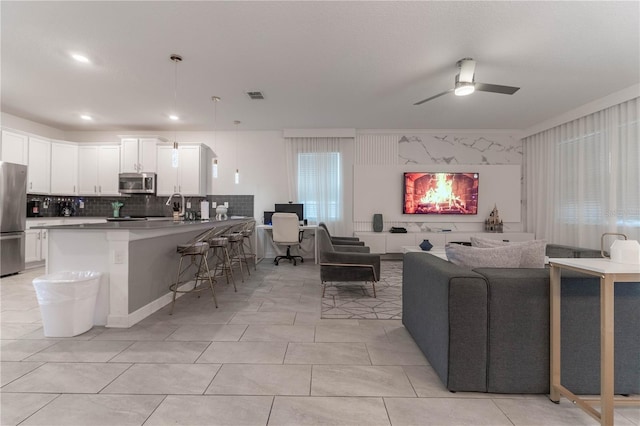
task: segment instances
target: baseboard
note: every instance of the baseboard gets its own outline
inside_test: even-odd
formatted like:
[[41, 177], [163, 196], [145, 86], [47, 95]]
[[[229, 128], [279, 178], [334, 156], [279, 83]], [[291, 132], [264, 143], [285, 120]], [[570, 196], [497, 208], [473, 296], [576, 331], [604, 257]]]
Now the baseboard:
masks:
[[[108, 318], [106, 327], [111, 328], [128, 328], [154, 313], [162, 308], [172, 302], [173, 295], [172, 291], [168, 293], [142, 307], [126, 316], [121, 316], [109, 315]], [[193, 281], [190, 281], [181, 285], [178, 290], [185, 290], [193, 288]], [[181, 297], [185, 294], [178, 291], [177, 298]]]

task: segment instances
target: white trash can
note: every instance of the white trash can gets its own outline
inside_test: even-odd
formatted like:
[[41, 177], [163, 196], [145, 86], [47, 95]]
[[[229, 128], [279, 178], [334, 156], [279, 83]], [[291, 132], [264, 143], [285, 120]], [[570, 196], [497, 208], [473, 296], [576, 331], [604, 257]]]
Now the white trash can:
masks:
[[42, 276], [34, 279], [33, 284], [35, 288], [42, 316], [45, 337], [71, 337], [84, 333], [93, 327], [97, 296], [100, 284], [101, 273], [92, 271], [64, 271]]

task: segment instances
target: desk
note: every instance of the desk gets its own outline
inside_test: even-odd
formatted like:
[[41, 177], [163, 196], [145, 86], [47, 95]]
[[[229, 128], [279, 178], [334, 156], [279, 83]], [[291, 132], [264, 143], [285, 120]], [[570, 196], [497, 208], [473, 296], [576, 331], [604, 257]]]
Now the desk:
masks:
[[[272, 230], [272, 225], [257, 225], [256, 228], [258, 232], [262, 233], [263, 243], [263, 256], [256, 259], [259, 261], [263, 259], [267, 252], [267, 240], [273, 238], [271, 237], [267, 238], [266, 236], [269, 232], [267, 231]], [[318, 261], [318, 247], [316, 235], [316, 231], [319, 225], [305, 225], [300, 227], [301, 230], [312, 230], [314, 237], [314, 261], [317, 265]]]
[[[571, 258], [567, 259], [552, 258], [549, 262], [551, 267], [550, 284], [550, 399], [555, 402], [559, 402], [561, 396], [565, 396], [580, 407], [603, 425], [613, 425], [614, 413], [614, 402], [627, 405], [640, 405], [640, 399], [634, 398], [626, 398], [622, 400], [614, 399], [614, 283], [640, 282], [640, 265], [623, 264], [612, 262], [608, 259]], [[600, 277], [600, 314], [601, 376], [600, 413], [591, 406], [598, 401], [589, 400], [577, 396], [560, 384], [560, 347], [561, 343], [560, 326], [561, 268], [580, 272]]]

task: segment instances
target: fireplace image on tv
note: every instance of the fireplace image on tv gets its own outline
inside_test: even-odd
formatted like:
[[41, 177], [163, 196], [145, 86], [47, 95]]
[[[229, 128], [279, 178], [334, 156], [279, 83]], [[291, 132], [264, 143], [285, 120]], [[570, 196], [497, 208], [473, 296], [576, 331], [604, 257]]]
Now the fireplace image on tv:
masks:
[[477, 214], [478, 204], [478, 187], [479, 177], [478, 173], [444, 172], [404, 172], [404, 191], [403, 214], [440, 214], [473, 215]]

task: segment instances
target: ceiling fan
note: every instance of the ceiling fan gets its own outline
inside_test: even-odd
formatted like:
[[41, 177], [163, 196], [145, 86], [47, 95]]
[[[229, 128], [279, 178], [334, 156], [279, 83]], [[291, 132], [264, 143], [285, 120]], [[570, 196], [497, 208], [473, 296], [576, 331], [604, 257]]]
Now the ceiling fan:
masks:
[[466, 96], [476, 91], [481, 91], [512, 95], [521, 88], [509, 86], [491, 84], [474, 82], [476, 61], [471, 58], [464, 58], [455, 63], [459, 70], [455, 78], [455, 84], [454, 88], [449, 89], [443, 92], [415, 103], [414, 105], [419, 105], [449, 93], [453, 91], [456, 96]]

